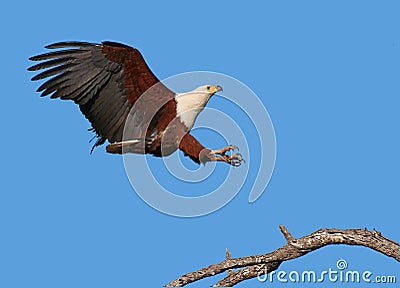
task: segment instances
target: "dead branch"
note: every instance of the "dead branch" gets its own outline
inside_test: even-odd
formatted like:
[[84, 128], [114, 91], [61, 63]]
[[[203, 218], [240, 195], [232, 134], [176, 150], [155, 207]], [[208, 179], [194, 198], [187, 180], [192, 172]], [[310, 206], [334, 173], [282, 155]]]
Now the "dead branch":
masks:
[[[214, 285], [217, 287], [230, 287], [242, 281], [256, 277], [262, 273], [269, 273], [276, 270], [282, 262], [299, 257], [325, 246], [337, 244], [354, 245], [367, 247], [379, 252], [400, 262], [400, 245], [397, 243], [383, 236], [377, 230], [369, 231], [366, 229], [350, 229], [342, 230], [333, 228], [331, 229], [321, 229], [303, 237], [299, 238], [294, 238], [289, 232], [285, 226], [280, 225], [280, 229], [287, 242], [284, 246], [272, 252], [264, 254], [237, 258], [232, 258], [228, 250], [226, 250], [226, 259], [222, 262], [205, 267], [193, 272], [188, 273], [165, 285], [166, 286], [180, 287], [207, 277], [216, 275], [228, 270], [229, 272], [226, 277]], [[231, 270], [235, 268], [242, 268], [236, 271]]]

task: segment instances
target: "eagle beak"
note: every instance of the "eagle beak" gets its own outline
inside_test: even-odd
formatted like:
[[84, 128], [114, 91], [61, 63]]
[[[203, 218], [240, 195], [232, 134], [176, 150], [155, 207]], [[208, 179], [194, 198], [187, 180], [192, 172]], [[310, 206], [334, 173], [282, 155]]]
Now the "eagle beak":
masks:
[[223, 88], [222, 87], [218, 85], [217, 87], [216, 85], [216, 92], [222, 92], [223, 90]]

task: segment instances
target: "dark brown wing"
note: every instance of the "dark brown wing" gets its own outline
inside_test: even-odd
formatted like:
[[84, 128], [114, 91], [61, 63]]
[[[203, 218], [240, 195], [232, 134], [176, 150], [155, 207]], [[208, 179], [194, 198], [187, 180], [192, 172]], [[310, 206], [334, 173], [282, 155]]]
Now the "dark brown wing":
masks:
[[[31, 61], [44, 61], [27, 69], [30, 71], [48, 69], [32, 78], [33, 81], [51, 77], [38, 88], [37, 92], [42, 92], [41, 96], [51, 95], [51, 98], [60, 98], [64, 100], [72, 100], [79, 105], [81, 111], [90, 122], [98, 138], [94, 147], [102, 144], [107, 140], [112, 143], [122, 140], [124, 125], [130, 110], [140, 96], [153, 85], [160, 82], [151, 71], [140, 53], [137, 49], [121, 44], [113, 42], [104, 42], [100, 44], [81, 42], [62, 42], [45, 46], [49, 49], [64, 49], [31, 57]], [[157, 87], [156, 93], [152, 93], [153, 100], [165, 102], [174, 97], [174, 93], [160, 83]]]

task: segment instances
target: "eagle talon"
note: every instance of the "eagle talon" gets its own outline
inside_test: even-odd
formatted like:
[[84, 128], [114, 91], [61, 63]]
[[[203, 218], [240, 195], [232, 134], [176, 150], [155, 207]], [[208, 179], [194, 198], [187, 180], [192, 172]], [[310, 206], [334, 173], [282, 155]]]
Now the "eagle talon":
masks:
[[241, 154], [239, 153], [235, 153], [237, 154], [234, 154], [229, 157], [228, 158], [228, 163], [234, 167], [239, 167], [242, 163], [243, 161], [244, 163], [244, 159], [243, 159]]
[[239, 167], [244, 161], [243, 157], [242, 159], [242, 154], [238, 153], [233, 154], [229, 155], [225, 154], [228, 152], [232, 152], [239, 149], [237, 146], [233, 145], [228, 145], [228, 146], [215, 150], [211, 150], [209, 155], [209, 161], [220, 161], [225, 162], [229, 164], [234, 167]]
[[211, 150], [212, 155], [213, 154], [217, 154], [223, 156], [225, 156], [228, 151], [231, 152], [236, 151], [234, 150], [239, 150], [239, 148], [237, 146], [233, 145], [229, 145], [220, 149], [215, 150]]
[[237, 150], [238, 151], [239, 151], [239, 147], [235, 145], [228, 145], [232, 147], [231, 151]]

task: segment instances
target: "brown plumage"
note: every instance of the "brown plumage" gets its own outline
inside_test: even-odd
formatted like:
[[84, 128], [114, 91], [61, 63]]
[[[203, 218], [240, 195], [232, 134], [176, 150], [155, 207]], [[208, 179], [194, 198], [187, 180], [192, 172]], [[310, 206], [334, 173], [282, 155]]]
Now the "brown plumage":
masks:
[[241, 154], [226, 155], [227, 151], [233, 150], [235, 146], [228, 146], [218, 150], [207, 149], [202, 145], [189, 133], [197, 116], [214, 93], [223, 90], [218, 86], [210, 85], [202, 86], [188, 93], [177, 94], [167, 88], [150, 70], [140, 52], [136, 49], [123, 44], [112, 42], [105, 42], [98, 44], [83, 42], [61, 42], [45, 46], [49, 49], [60, 49], [55, 51], [31, 57], [31, 61], [43, 61], [38, 64], [30, 67], [28, 71], [46, 70], [33, 77], [33, 81], [48, 78], [37, 90], [43, 96], [51, 95], [50, 98], [60, 98], [64, 100], [71, 100], [78, 104], [82, 113], [90, 122], [97, 138], [93, 148], [103, 144], [108, 140], [107, 153], [147, 153], [157, 156], [163, 156], [171, 154], [179, 148], [196, 163], [204, 163], [210, 161], [222, 161], [238, 167], [242, 161]]

